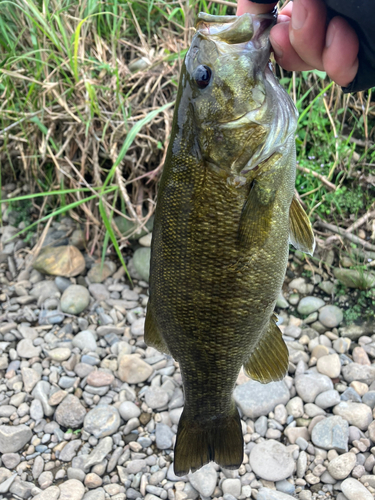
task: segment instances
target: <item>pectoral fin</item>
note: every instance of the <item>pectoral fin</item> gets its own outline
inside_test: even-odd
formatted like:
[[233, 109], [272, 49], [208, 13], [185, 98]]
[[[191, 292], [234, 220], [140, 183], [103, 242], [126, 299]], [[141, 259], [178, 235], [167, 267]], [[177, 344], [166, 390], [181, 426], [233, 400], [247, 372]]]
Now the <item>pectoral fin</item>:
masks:
[[264, 188], [261, 183], [255, 180], [253, 184], [248, 197], [243, 208], [240, 220], [239, 229], [239, 240], [240, 244], [247, 248], [252, 247], [261, 248], [269, 236], [272, 218], [273, 208], [273, 202], [275, 197], [276, 190]]
[[294, 195], [290, 208], [289, 216], [290, 222], [290, 241], [295, 248], [311, 255], [313, 255], [315, 247], [315, 240], [311, 224], [304, 210], [296, 197]]
[[286, 375], [288, 367], [288, 350], [282, 337], [281, 331], [276, 324], [274, 318], [271, 318], [269, 327], [266, 333], [260, 340], [254, 351], [247, 362], [244, 366], [245, 371], [249, 377], [262, 383], [268, 383], [272, 381], [280, 380]]
[[148, 306], [146, 315], [145, 326], [145, 333], [144, 338], [145, 342], [148, 346], [153, 347], [159, 351], [166, 354], [170, 354], [169, 350], [167, 347], [155, 322], [153, 313], [152, 312], [152, 307]]

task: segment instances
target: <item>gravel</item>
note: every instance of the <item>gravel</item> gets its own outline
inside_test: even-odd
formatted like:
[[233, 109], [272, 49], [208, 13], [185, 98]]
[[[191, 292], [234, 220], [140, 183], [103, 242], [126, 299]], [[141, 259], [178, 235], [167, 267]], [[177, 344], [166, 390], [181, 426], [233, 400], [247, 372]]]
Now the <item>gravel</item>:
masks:
[[[184, 401], [180, 369], [174, 360], [145, 345], [143, 335], [148, 292], [149, 246], [143, 246], [131, 265], [134, 288], [130, 287], [122, 270], [108, 260], [103, 267], [90, 259], [81, 245], [67, 275], [48, 275], [25, 267], [27, 254], [22, 250], [12, 256], [17, 260], [16, 274], [9, 274], [8, 257], [0, 266], [0, 445], [0, 494], [13, 499], [30, 498], [41, 500], [119, 500], [144, 498], [148, 500], [206, 500], [211, 499], [298, 500], [369, 500], [375, 495], [375, 363], [375, 324], [345, 325], [343, 315], [345, 307], [333, 294], [336, 285], [323, 270], [315, 271], [315, 278], [288, 277], [278, 304], [279, 323], [290, 353], [288, 375], [281, 381], [263, 385], [240, 374], [233, 396], [240, 410], [245, 443], [243, 465], [237, 470], [225, 470], [213, 463], [183, 477], [175, 476], [173, 470], [173, 448]], [[52, 224], [54, 231], [48, 241], [53, 241], [53, 235], [77, 228], [69, 218]], [[44, 254], [61, 259], [50, 263], [55, 273], [62, 262], [65, 249]], [[81, 264], [83, 256], [85, 270], [71, 278]], [[292, 256], [290, 264], [299, 264]], [[144, 268], [139, 268], [141, 256]]]

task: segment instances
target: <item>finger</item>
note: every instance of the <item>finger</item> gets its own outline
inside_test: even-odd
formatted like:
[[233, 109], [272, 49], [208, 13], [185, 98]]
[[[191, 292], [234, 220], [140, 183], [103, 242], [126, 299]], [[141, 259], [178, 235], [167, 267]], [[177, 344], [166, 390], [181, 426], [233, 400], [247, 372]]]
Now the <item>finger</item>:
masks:
[[330, 78], [341, 86], [346, 87], [354, 78], [358, 69], [358, 57], [359, 43], [358, 38], [354, 30], [344, 18], [338, 16], [332, 19], [328, 27], [326, 38], [326, 45], [323, 52], [323, 62], [324, 68]]
[[306, 64], [317, 69], [323, 70], [322, 55], [325, 44], [326, 24], [326, 8], [322, 0], [295, 0], [294, 2], [291, 18], [291, 22], [289, 25], [289, 35], [291, 43], [295, 51]]
[[278, 64], [288, 71], [303, 71], [313, 69], [313, 67], [305, 62], [296, 52], [291, 44], [289, 36], [289, 27], [290, 21], [286, 21], [280, 23], [273, 27], [270, 33], [270, 40], [275, 54], [275, 58]]
[[281, 15], [285, 15], [289, 17], [291, 17], [292, 13], [293, 5], [294, 2], [290, 1], [286, 6], [281, 9], [279, 13], [279, 18], [280, 16]]
[[249, 0], [238, 0], [237, 7], [237, 15], [239, 16], [245, 13], [256, 14], [260, 14], [267, 13], [272, 11], [277, 2], [270, 4], [260, 4], [253, 2]]

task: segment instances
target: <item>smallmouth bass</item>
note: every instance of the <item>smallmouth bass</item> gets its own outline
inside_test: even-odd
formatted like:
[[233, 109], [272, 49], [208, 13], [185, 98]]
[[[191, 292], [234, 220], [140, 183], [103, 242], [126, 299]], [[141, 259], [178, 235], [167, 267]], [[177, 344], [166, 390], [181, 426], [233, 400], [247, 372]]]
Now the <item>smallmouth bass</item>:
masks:
[[185, 404], [179, 423], [174, 454], [175, 475], [183, 475], [213, 461], [226, 468], [239, 468], [243, 458], [243, 442], [240, 417], [232, 397], [233, 389], [242, 364], [250, 377], [264, 383], [284, 378], [288, 365], [288, 352], [274, 318], [274, 307], [284, 279], [290, 243], [311, 255], [314, 249], [314, 238], [308, 218], [294, 195], [296, 162], [294, 137], [297, 121], [297, 112], [291, 100], [274, 76], [268, 62], [270, 53], [269, 32], [276, 19], [275, 15], [212, 16], [200, 13], [198, 17], [197, 30], [183, 64], [174, 114], [171, 139], [159, 188], [151, 252], [150, 293], [145, 326], [145, 340], [148, 345], [173, 356], [179, 363], [184, 386]]

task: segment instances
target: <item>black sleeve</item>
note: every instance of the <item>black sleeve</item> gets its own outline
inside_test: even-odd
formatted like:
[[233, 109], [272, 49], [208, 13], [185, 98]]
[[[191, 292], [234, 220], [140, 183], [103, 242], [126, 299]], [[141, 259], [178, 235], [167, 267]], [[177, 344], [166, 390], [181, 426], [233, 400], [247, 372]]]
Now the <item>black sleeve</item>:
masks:
[[[328, 17], [332, 18], [337, 15], [344, 17], [350, 24], [356, 32], [359, 40], [359, 52], [358, 56], [359, 62], [359, 67], [355, 79], [346, 87], [342, 90], [347, 93], [360, 91], [375, 87], [375, 33], [374, 10], [374, 4], [373, 0], [323, 0], [328, 8]], [[261, 3], [266, 4], [271, 3], [275, 3], [274, 0], [251, 0], [257, 3]]]

